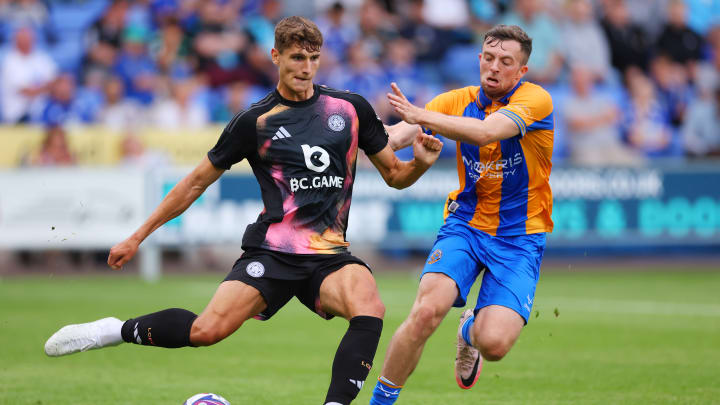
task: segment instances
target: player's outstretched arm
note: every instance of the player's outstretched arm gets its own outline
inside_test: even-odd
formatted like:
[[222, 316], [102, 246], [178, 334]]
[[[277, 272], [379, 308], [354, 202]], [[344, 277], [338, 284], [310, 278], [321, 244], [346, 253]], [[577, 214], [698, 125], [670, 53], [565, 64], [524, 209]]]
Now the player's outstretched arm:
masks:
[[389, 144], [379, 152], [368, 157], [378, 170], [387, 184], [394, 188], [400, 189], [405, 188], [413, 184], [438, 158], [443, 145], [440, 140], [432, 136], [424, 134], [418, 127], [415, 131], [415, 137], [413, 143], [414, 159], [410, 161], [402, 161], [397, 158], [393, 152], [392, 148]]
[[391, 86], [394, 93], [387, 93], [388, 100], [396, 112], [407, 124], [418, 124], [450, 139], [480, 146], [486, 145], [496, 141], [509, 138], [518, 134], [520, 130], [515, 122], [507, 116], [497, 113], [490, 114], [483, 120], [466, 117], [452, 116], [421, 108], [410, 103], [396, 84], [392, 82]]
[[175, 185], [145, 222], [130, 237], [114, 246], [110, 251], [107, 263], [113, 269], [118, 270], [135, 255], [141, 242], [145, 239], [155, 230], [165, 223], [181, 214], [204, 192], [206, 188], [220, 177], [224, 170], [215, 167], [206, 156], [194, 170]]
[[410, 124], [404, 121], [400, 121], [399, 123], [392, 125], [384, 125], [385, 128], [389, 136], [388, 142], [394, 152], [409, 146], [413, 143], [417, 133], [418, 125]]

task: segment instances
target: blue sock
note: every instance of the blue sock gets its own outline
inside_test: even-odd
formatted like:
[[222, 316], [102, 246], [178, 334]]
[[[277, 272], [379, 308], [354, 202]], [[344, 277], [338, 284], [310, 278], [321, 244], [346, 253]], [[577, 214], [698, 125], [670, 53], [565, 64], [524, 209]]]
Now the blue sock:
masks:
[[378, 380], [369, 403], [371, 405], [390, 405], [394, 404], [398, 397], [403, 386], [396, 385], [384, 377], [380, 376]]
[[470, 337], [470, 332], [474, 324], [475, 318], [473, 315], [471, 318], [470, 318], [463, 324], [462, 329], [462, 336], [463, 338], [466, 342], [467, 343], [472, 346], [472, 345]]

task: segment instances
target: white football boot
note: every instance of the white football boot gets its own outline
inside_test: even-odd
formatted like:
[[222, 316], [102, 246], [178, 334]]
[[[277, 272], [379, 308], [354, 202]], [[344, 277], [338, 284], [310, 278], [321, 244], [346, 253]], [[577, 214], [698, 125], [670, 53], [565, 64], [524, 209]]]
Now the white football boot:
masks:
[[456, 381], [459, 387], [463, 389], [470, 389], [477, 381], [481, 371], [483, 359], [478, 350], [466, 342], [462, 335], [462, 327], [469, 318], [473, 316], [473, 309], [468, 309], [462, 313], [460, 320], [460, 324], [458, 328], [457, 341], [457, 351], [455, 363], [455, 371]]
[[92, 322], [80, 324], [67, 325], [59, 330], [50, 337], [45, 344], [45, 352], [48, 356], [55, 357], [104, 347], [117, 345], [123, 342], [121, 334], [121, 329], [124, 322], [114, 317], [108, 317]]

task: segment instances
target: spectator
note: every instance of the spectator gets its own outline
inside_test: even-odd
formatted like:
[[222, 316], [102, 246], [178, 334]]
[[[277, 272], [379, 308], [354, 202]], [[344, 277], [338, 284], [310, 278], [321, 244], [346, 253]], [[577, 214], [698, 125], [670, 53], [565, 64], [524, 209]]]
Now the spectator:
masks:
[[147, 150], [139, 138], [128, 130], [123, 137], [120, 144], [121, 152], [121, 159], [120, 164], [129, 167], [152, 168], [157, 168], [167, 166], [169, 162], [167, 155], [162, 153]]
[[528, 62], [529, 71], [526, 75], [527, 80], [548, 84], [555, 84], [562, 70], [562, 59], [559, 49], [559, 41], [561, 34], [555, 23], [545, 12], [544, 5], [538, 0], [516, 0], [514, 10], [501, 17], [500, 24], [521, 26], [533, 40], [533, 51]]
[[631, 67], [636, 67], [646, 71], [648, 64], [649, 52], [651, 45], [649, 38], [641, 26], [631, 21], [625, 0], [610, 0], [605, 2], [604, 17], [601, 23], [609, 45], [612, 65], [616, 68], [623, 78], [627, 69]]
[[236, 82], [228, 85], [226, 89], [217, 92], [217, 102], [211, 98], [211, 111], [212, 121], [218, 123], [226, 123], [237, 113], [248, 108], [253, 100], [261, 98], [269, 92], [269, 89], [265, 89], [248, 85], [247, 83], [240, 82]]
[[213, 2], [207, 2], [199, 9], [200, 29], [193, 41], [193, 50], [197, 59], [197, 70], [207, 78], [208, 84], [212, 87], [223, 86], [236, 81], [241, 81], [251, 84], [269, 87], [272, 82], [273, 69], [268, 54], [255, 44], [253, 44], [250, 38], [227, 20], [227, 16], [223, 14], [224, 8]]
[[682, 129], [682, 133], [685, 150], [688, 155], [696, 157], [712, 156], [716, 157], [720, 156], [720, 110], [720, 86], [713, 92], [712, 97], [703, 99], [698, 98], [693, 101], [688, 110]]
[[[406, 96], [412, 102], [423, 104], [428, 100], [422, 99], [422, 95], [425, 89], [422, 76], [417, 66], [415, 51], [412, 42], [402, 37], [398, 37], [388, 42], [385, 47], [385, 54], [382, 59], [383, 63], [382, 67], [387, 76], [386, 83], [395, 82], [404, 90]], [[382, 103], [389, 105], [388, 103]]]
[[258, 15], [250, 16], [246, 21], [246, 28], [253, 38], [255, 42], [263, 53], [269, 54], [274, 45], [274, 26], [282, 17], [282, 3], [278, 0], [263, 0], [261, 7], [261, 13]]
[[161, 20], [161, 27], [157, 36], [151, 41], [150, 48], [150, 55], [155, 61], [158, 68], [161, 73], [174, 78], [186, 78], [190, 76], [192, 70], [187, 57], [189, 53], [189, 43], [186, 39], [182, 28], [177, 20], [171, 17], [167, 17]]
[[84, 34], [84, 46], [87, 51], [82, 61], [83, 76], [87, 76], [90, 72], [99, 71], [105, 74], [111, 74], [112, 70], [122, 46], [124, 30], [125, 30], [125, 19], [127, 14], [128, 4], [126, 0], [116, 0], [111, 3], [100, 18], [91, 25]]
[[47, 127], [40, 149], [29, 157], [28, 163], [33, 166], [69, 166], [75, 164], [75, 158], [68, 146], [65, 130], [60, 126]]
[[450, 44], [444, 42], [447, 39], [442, 36], [440, 31], [426, 22], [423, 13], [423, 0], [409, 0], [404, 10], [404, 22], [400, 25], [399, 34], [413, 42], [418, 61], [422, 63], [432, 64], [443, 58]]
[[397, 28], [395, 24], [396, 20], [383, 6], [379, 0], [365, 0], [358, 13], [359, 24], [359, 28], [361, 32], [360, 38], [365, 44], [365, 49], [372, 58], [376, 59], [380, 57], [382, 53], [384, 45], [398, 34]]
[[593, 17], [593, 10], [589, 0], [569, 0], [567, 4], [567, 12], [568, 18], [564, 21], [561, 32], [564, 46], [561, 48], [564, 54], [565, 59], [570, 67], [580, 63], [593, 74], [596, 79], [603, 81], [607, 80], [610, 72], [610, 65], [609, 48], [607, 40], [600, 27]]
[[632, 21], [642, 26], [645, 30], [653, 44], [662, 30], [666, 19], [668, 3], [672, 0], [627, 0], [626, 3]]
[[678, 128], [681, 124], [684, 118], [686, 108], [693, 96], [692, 87], [690, 84], [688, 71], [680, 64], [661, 54], [651, 62], [651, 75], [657, 87], [657, 91], [658, 99], [661, 103], [668, 114], [668, 118], [673, 127]]
[[116, 76], [108, 78], [103, 88], [105, 104], [99, 114], [99, 123], [112, 130], [119, 132], [138, 126], [145, 121], [142, 111], [138, 103], [130, 99], [126, 99], [123, 80]]
[[165, 97], [159, 98], [153, 106], [151, 110], [149, 118], [152, 125], [165, 129], [197, 129], [206, 126], [209, 122], [209, 115], [205, 107], [194, 99], [193, 96], [197, 86], [192, 80], [185, 80], [176, 82], [169, 83], [169, 97]]
[[328, 86], [340, 89], [346, 89], [362, 95], [369, 100], [373, 100], [380, 94], [384, 94], [387, 89], [388, 84], [384, 73], [378, 64], [377, 60], [372, 54], [370, 50], [370, 45], [366, 42], [361, 40], [351, 45], [348, 51], [348, 65], [340, 67], [330, 74], [328, 78]]
[[697, 69], [695, 77], [695, 88], [701, 98], [709, 98], [714, 96], [714, 92], [716, 88], [720, 87], [720, 24], [711, 30], [710, 53], [708, 60], [699, 63]]
[[637, 151], [648, 157], [667, 157], [678, 156], [680, 143], [673, 131], [667, 112], [658, 98], [657, 93], [652, 81], [642, 72], [631, 70], [627, 76], [627, 84], [630, 94], [629, 105], [624, 109], [623, 126], [625, 136], [629, 144]]
[[59, 76], [52, 84], [49, 98], [42, 115], [42, 121], [45, 126], [50, 127], [57, 127], [90, 122], [93, 120], [92, 111], [83, 111], [76, 97], [76, 87], [74, 77], [66, 73]]
[[140, 26], [127, 26], [123, 35], [123, 50], [118, 59], [114, 67], [114, 73], [118, 75], [123, 79], [127, 96], [135, 100], [144, 105], [148, 105], [153, 101], [154, 91], [154, 85], [157, 75], [157, 69], [155, 64], [147, 53], [146, 45], [149, 33], [145, 29]]
[[571, 80], [572, 94], [565, 100], [563, 112], [567, 122], [567, 135], [570, 148], [570, 158], [573, 164], [592, 166], [619, 165], [634, 165], [641, 162], [637, 155], [631, 152], [627, 146], [622, 144], [618, 127], [619, 121], [619, 113], [613, 101], [597, 93], [594, 87], [595, 74], [589, 69], [577, 64], [571, 71]]
[[686, 7], [683, 0], [670, 0], [667, 10], [667, 23], [665, 24], [656, 44], [656, 52], [666, 54], [674, 61], [683, 64], [692, 69], [694, 63], [702, 59], [703, 45], [703, 38], [687, 25]]
[[323, 16], [319, 17], [317, 25], [323, 34], [324, 42], [323, 46], [325, 53], [331, 53], [334, 59], [339, 61], [344, 60], [348, 47], [359, 38], [359, 30], [357, 25], [351, 16], [347, 16], [342, 2], [337, 1], [328, 8]]
[[31, 28], [41, 41], [38, 42], [51, 44], [55, 43], [57, 39], [57, 34], [50, 21], [50, 16], [48, 8], [46, 4], [39, 0], [14, 0], [0, 4], [0, 42], [13, 31], [23, 27]]
[[15, 35], [15, 47], [7, 52], [0, 63], [0, 107], [2, 111], [2, 121], [6, 123], [25, 123], [36, 119], [41, 113], [44, 106], [44, 97], [57, 73], [57, 66], [47, 53], [34, 49], [34, 34], [30, 28], [20, 28]]

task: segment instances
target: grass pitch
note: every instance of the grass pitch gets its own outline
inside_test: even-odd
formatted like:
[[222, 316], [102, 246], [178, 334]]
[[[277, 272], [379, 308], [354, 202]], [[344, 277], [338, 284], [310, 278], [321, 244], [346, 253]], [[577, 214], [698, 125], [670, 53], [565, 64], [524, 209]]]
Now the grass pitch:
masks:
[[[126, 345], [58, 358], [47, 358], [42, 350], [45, 340], [61, 326], [113, 315], [123, 319], [170, 307], [183, 307], [200, 313], [223, 276], [168, 276], [156, 284], [145, 284], [134, 275], [111, 274], [102, 276], [49, 276], [0, 278], [0, 405], [178, 404], [197, 392], [216, 392], [236, 404], [320, 404], [326, 392], [333, 355], [347, 324], [343, 319], [324, 321], [293, 300], [269, 322], [248, 321], [238, 332], [217, 345], [206, 348], [164, 349]], [[614, 268], [603, 272], [543, 271], [530, 323], [509, 355], [499, 363], [486, 362], [479, 383], [468, 392], [457, 388], [453, 377], [454, 341], [460, 309], [454, 309], [427, 344], [421, 362], [400, 396], [399, 404], [720, 404], [720, 271], [633, 271]], [[417, 288], [417, 274], [384, 274], [381, 268], [376, 279], [388, 311], [374, 369], [355, 403], [367, 404], [391, 336], [408, 312]], [[470, 302], [477, 296], [473, 290]]]

